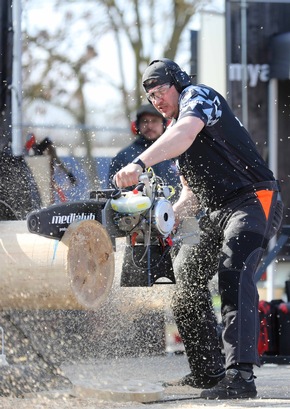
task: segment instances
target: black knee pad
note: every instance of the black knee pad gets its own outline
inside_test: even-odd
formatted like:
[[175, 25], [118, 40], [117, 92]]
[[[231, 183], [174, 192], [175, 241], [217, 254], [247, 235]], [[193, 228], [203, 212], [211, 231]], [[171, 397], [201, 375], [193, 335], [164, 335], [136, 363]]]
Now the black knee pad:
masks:
[[222, 316], [230, 312], [238, 309], [239, 292], [240, 282], [240, 271], [224, 270], [219, 273], [219, 290], [221, 297], [221, 310]]

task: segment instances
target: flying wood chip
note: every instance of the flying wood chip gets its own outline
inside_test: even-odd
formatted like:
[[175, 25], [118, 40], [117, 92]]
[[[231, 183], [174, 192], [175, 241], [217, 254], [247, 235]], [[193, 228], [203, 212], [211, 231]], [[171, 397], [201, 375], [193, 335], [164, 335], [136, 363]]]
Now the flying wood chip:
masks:
[[70, 280], [72, 289], [79, 303], [84, 307], [94, 309], [98, 307], [107, 297], [112, 285], [114, 277], [114, 252], [111, 240], [106, 230], [100, 223], [95, 220], [84, 220], [70, 225], [65, 235], [65, 241], [68, 246], [67, 265], [67, 270]]

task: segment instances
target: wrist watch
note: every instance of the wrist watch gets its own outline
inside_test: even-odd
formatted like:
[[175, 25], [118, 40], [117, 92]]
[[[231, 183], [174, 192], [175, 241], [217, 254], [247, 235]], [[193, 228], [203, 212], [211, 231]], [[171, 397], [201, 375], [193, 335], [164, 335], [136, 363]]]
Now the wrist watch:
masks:
[[143, 161], [139, 158], [138, 157], [134, 159], [131, 163], [140, 165], [142, 168], [143, 172], [145, 171], [146, 167], [146, 166]]

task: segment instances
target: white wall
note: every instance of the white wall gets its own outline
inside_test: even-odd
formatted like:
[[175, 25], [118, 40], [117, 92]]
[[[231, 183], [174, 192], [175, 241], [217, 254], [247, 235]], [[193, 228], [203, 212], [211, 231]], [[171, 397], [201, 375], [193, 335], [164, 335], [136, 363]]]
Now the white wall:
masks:
[[198, 35], [198, 72], [197, 83], [203, 83], [214, 88], [224, 96], [226, 96], [226, 49], [225, 26], [225, 14], [211, 11], [201, 11], [200, 16], [200, 29]]

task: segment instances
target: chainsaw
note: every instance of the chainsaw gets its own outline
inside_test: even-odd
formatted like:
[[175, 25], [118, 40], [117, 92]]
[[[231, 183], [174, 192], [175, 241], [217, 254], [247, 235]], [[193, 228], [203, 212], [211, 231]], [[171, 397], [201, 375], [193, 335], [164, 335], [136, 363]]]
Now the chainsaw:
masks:
[[155, 175], [150, 168], [139, 177], [139, 182], [133, 190], [111, 189], [105, 189], [90, 192], [89, 199], [84, 201], [66, 202], [54, 205], [31, 212], [27, 217], [28, 230], [32, 233], [52, 239], [62, 240], [69, 227], [83, 221], [95, 221], [101, 224], [108, 234], [114, 251], [116, 251], [116, 239], [125, 237], [126, 241], [121, 274], [121, 286], [127, 287], [150, 286], [154, 284], [175, 284], [175, 279], [172, 265], [171, 254], [172, 247], [177, 240], [172, 233], [175, 223], [175, 219], [171, 199], [174, 194], [174, 188], [163, 183], [162, 179]]

